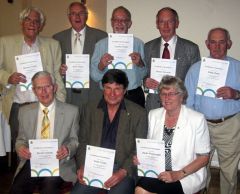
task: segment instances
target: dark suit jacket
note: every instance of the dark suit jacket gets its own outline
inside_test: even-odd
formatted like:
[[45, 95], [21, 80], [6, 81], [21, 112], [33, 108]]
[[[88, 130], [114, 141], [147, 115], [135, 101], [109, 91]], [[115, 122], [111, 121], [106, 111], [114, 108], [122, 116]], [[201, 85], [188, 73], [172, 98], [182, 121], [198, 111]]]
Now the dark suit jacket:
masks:
[[[80, 106], [87, 103], [89, 99], [93, 100], [101, 98], [102, 93], [97, 83], [90, 79], [90, 92], [89, 89], [81, 89], [81, 92], [75, 92], [75, 93], [70, 89], [67, 88], [67, 98], [66, 102], [79, 106]], [[107, 33], [98, 29], [93, 28], [88, 26], [86, 26], [85, 39], [84, 43], [83, 54], [89, 54], [91, 60], [91, 57], [94, 51], [95, 45], [95, 43], [102, 39], [103, 38], [107, 37]], [[72, 54], [72, 47], [71, 42], [72, 28], [68, 28], [70, 29], [65, 30], [54, 35], [52, 37], [60, 42], [60, 44], [62, 52], [62, 64], [65, 64], [66, 60], [65, 55], [68, 54]]]
[[[55, 114], [54, 133], [53, 138], [58, 140], [59, 147], [63, 145], [67, 146], [68, 150], [69, 150], [70, 154], [69, 158], [66, 158], [60, 161], [60, 175], [65, 181], [76, 182], [76, 164], [74, 156], [75, 156], [77, 150], [78, 144], [79, 119], [79, 113], [78, 108], [72, 105], [60, 102], [61, 101], [56, 100]], [[27, 105], [20, 108], [19, 115], [19, 133], [16, 142], [16, 151], [23, 145], [29, 148], [28, 139], [36, 139], [36, 135], [37, 129], [38, 119], [39, 103], [32, 103], [34, 104]], [[22, 159], [19, 164], [15, 176], [16, 176], [24, 165], [26, 161]]]
[[[177, 61], [176, 72], [176, 76], [180, 78], [184, 81], [187, 72], [191, 65], [200, 60], [200, 52], [198, 47], [199, 46], [194, 43], [188, 40], [181, 38], [182, 37], [177, 37], [177, 41], [175, 50], [175, 54], [174, 59], [178, 60]], [[145, 59], [148, 70], [148, 76], [146, 77], [150, 77], [151, 63], [151, 58], [160, 58], [160, 46], [162, 40], [161, 37], [154, 39], [146, 43], [144, 47]], [[147, 96], [146, 103], [146, 107], [148, 111], [155, 108], [159, 108], [160, 107], [160, 103], [159, 96], [156, 94], [148, 94]]]
[[[136, 104], [127, 100], [124, 100], [125, 102], [126, 109], [121, 110], [119, 123], [117, 132], [115, 161], [119, 168], [126, 169], [129, 175], [133, 175], [134, 169], [135, 169], [132, 162], [132, 158], [135, 153], [136, 155], [135, 149], [136, 150], [135, 138], [146, 138], [147, 132], [147, 116], [145, 111], [143, 108]], [[79, 137], [79, 146], [77, 154], [77, 159], [78, 163], [77, 166], [84, 165], [86, 149], [86, 145], [101, 146], [101, 141], [103, 124], [104, 114], [102, 108], [98, 108], [98, 103], [97, 102], [93, 103], [90, 103], [87, 109], [84, 117], [81, 122], [81, 129]]]

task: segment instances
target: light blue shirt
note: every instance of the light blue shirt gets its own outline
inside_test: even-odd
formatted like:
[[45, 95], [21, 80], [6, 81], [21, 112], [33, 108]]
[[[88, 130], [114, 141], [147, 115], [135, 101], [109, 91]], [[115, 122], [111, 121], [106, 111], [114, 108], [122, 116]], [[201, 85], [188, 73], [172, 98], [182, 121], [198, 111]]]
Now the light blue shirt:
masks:
[[[102, 56], [106, 53], [108, 53], [108, 38], [105, 38], [96, 43], [93, 55], [91, 61], [90, 75], [93, 80], [100, 83], [100, 87], [101, 85], [101, 81], [103, 76], [108, 69], [109, 68], [105, 68], [102, 72], [98, 69], [98, 65]], [[121, 70], [124, 71], [127, 75], [129, 81], [128, 90], [136, 89], [137, 87], [141, 86], [143, 78], [146, 76], [147, 72], [146, 66], [142, 67], [136, 66], [138, 65], [133, 65], [133, 69], [125, 69]], [[133, 52], [138, 52], [141, 56], [141, 57], [144, 62], [144, 43], [139, 39], [135, 37], [134, 38]]]
[[[240, 112], [240, 100], [228, 99], [225, 100], [221, 99], [208, 97], [196, 94], [196, 90], [198, 81], [200, 68], [201, 64], [201, 60], [192, 66], [191, 67], [188, 72], [185, 79], [185, 85], [188, 91], [188, 93], [187, 106], [188, 106], [204, 114], [207, 120], [208, 119], [218, 119], [226, 117], [237, 113]], [[240, 61], [237, 60], [230, 57], [225, 57], [227, 58], [223, 59], [229, 61], [229, 66], [225, 85], [234, 89], [240, 91]]]

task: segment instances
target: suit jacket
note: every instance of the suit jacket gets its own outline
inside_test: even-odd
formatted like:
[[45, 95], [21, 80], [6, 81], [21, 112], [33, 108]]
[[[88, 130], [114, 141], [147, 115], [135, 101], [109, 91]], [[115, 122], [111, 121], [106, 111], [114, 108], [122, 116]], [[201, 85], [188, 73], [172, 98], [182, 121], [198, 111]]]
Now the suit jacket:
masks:
[[[180, 78], [184, 81], [187, 72], [191, 65], [200, 60], [200, 52], [198, 47], [199, 46], [194, 43], [188, 40], [182, 38], [178, 36], [175, 51], [174, 59], [178, 60], [177, 61], [176, 72], [176, 76]], [[154, 39], [146, 43], [145, 44], [144, 49], [145, 55], [145, 59], [148, 70], [148, 76], [146, 77], [150, 77], [151, 63], [151, 58], [160, 58], [160, 46], [162, 40], [161, 37]], [[158, 94], [149, 94], [147, 95], [146, 104], [146, 108], [149, 112], [152, 109], [161, 107], [160, 106], [160, 102]]]
[[[54, 129], [54, 133], [53, 138], [58, 140], [59, 147], [64, 144], [68, 148], [70, 155], [69, 157], [62, 160], [60, 160], [60, 175], [65, 181], [74, 182], [76, 181], [76, 163], [74, 158], [78, 145], [79, 118], [79, 113], [78, 108], [72, 105], [60, 102], [61, 101], [56, 100], [55, 113]], [[22, 146], [29, 147], [28, 140], [31, 139], [36, 139], [37, 128], [38, 120], [39, 103], [35, 103], [20, 107], [19, 114], [19, 131], [18, 136], [16, 142], [16, 152]], [[21, 169], [27, 160], [21, 159], [15, 174], [15, 177], [19, 173]]]
[[[81, 106], [79, 105], [83, 103], [86, 104], [90, 98], [90, 100], [92, 100], [99, 99], [102, 95], [102, 93], [97, 83], [90, 79], [90, 92], [89, 89], [81, 89], [81, 92], [76, 93], [72, 92], [72, 90], [67, 88], [67, 102], [76, 105]], [[89, 54], [91, 60], [91, 57], [94, 51], [95, 43], [99, 41], [101, 39], [107, 37], [107, 33], [98, 29], [93, 28], [86, 25], [85, 39], [84, 43], [83, 54]], [[70, 29], [65, 30], [54, 35], [53, 34], [53, 38], [59, 41], [61, 46], [62, 54], [62, 64], [66, 64], [66, 59], [65, 55], [68, 54], [72, 54], [72, 47], [71, 42], [72, 28], [68, 28]]]
[[[143, 108], [136, 104], [127, 100], [124, 100], [126, 109], [121, 110], [118, 127], [116, 141], [116, 149], [115, 161], [118, 167], [127, 170], [128, 174], [132, 176], [135, 171], [135, 168], [132, 163], [132, 158], [135, 153], [136, 155], [135, 149], [136, 150], [135, 138], [146, 138], [147, 130], [147, 116], [145, 111]], [[86, 110], [86, 114], [84, 116], [81, 120], [81, 129], [79, 137], [79, 148], [77, 154], [77, 166], [84, 165], [86, 149], [86, 145], [101, 146], [101, 141], [103, 124], [104, 114], [102, 108], [98, 108], [98, 104], [96, 102], [90, 104]]]
[[[56, 96], [60, 101], [65, 101], [66, 93], [61, 77], [59, 73], [59, 69], [61, 64], [61, 51], [58, 42], [50, 38], [38, 36], [37, 38], [39, 42], [39, 51], [41, 55], [41, 58], [43, 66], [43, 70], [47, 71], [52, 74], [55, 79], [58, 86], [58, 90]], [[12, 73], [17, 72], [15, 61], [15, 56], [21, 55], [22, 51], [23, 41], [24, 40], [23, 35], [19, 34], [20, 35], [15, 35], [3, 37], [0, 38], [0, 84], [7, 86], [9, 77]], [[9, 118], [11, 108], [16, 87], [12, 86], [7, 90], [7, 95], [3, 96], [3, 111], [7, 118]]]

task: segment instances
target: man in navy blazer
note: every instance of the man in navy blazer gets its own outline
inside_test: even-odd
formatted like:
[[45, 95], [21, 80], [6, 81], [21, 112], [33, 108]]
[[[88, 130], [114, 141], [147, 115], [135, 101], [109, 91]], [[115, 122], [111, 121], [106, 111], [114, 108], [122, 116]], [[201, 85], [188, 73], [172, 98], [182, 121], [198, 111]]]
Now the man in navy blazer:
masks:
[[[146, 43], [144, 48], [146, 64], [148, 68], [148, 74], [144, 81], [145, 89], [157, 89], [159, 82], [151, 78], [150, 79], [151, 63], [151, 58], [163, 58], [162, 56], [165, 42], [169, 44], [168, 47], [170, 54], [170, 59], [174, 59], [177, 60], [176, 71], [176, 76], [184, 80], [186, 74], [191, 65], [200, 60], [200, 54], [198, 46], [194, 43], [188, 40], [182, 38], [176, 35], [176, 30], [179, 24], [179, 20], [178, 13], [173, 9], [169, 7], [164, 7], [157, 12], [156, 19], [156, 26], [159, 31], [161, 36]], [[148, 112], [152, 109], [158, 108], [161, 106], [158, 94], [154, 94], [148, 93], [146, 101], [146, 108]]]

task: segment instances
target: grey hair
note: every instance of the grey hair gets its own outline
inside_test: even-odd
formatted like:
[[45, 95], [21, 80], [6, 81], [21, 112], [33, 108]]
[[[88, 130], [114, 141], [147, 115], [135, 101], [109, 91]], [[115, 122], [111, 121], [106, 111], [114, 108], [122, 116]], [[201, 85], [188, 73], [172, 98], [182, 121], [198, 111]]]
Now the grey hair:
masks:
[[88, 13], [88, 9], [83, 3], [79, 2], [72, 2], [68, 7], [67, 11], [67, 15], [71, 14], [70, 13], [70, 10], [72, 6], [77, 5], [78, 5], [84, 9], [87, 15]]
[[110, 19], [113, 19], [113, 17], [116, 11], [121, 10], [123, 10], [126, 14], [129, 21], [131, 21], [131, 14], [129, 10], [123, 6], [118, 6], [120, 7], [115, 8], [112, 13], [112, 18]]
[[41, 25], [44, 25], [45, 21], [45, 16], [43, 12], [39, 8], [35, 7], [30, 7], [26, 8], [22, 11], [20, 12], [19, 17], [20, 22], [24, 22], [22, 21], [27, 18], [31, 12], [32, 11], [33, 11], [37, 12], [40, 16], [40, 21]]
[[40, 71], [36, 73], [35, 73], [32, 78], [31, 81], [32, 79], [32, 84], [35, 80], [36, 79], [40, 77], [50, 77], [53, 84], [55, 84], [55, 77], [54, 79], [53, 75], [46, 71]]
[[171, 76], [167, 75], [165, 77], [164, 75], [158, 87], [158, 91], [160, 95], [161, 90], [167, 88], [167, 89], [171, 87], [172, 87], [176, 88], [177, 92], [179, 92], [183, 97], [183, 104], [186, 104], [187, 96], [188, 98], [188, 93], [183, 81], [179, 78], [175, 76]]
[[170, 7], [165, 7], [161, 9], [160, 9], [157, 14], [156, 17], [158, 17], [161, 12], [164, 11], [170, 11], [174, 16], [176, 21], [179, 21], [179, 17], [177, 11]]

